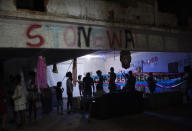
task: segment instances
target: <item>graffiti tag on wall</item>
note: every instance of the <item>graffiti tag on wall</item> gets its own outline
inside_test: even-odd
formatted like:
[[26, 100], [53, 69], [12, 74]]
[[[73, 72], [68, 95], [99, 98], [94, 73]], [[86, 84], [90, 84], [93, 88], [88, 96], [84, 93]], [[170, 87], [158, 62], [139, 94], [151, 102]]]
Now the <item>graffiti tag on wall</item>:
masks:
[[[44, 44], [48, 43], [49, 39], [46, 39], [42, 32], [36, 30], [41, 29], [45, 32], [51, 32], [51, 36], [53, 40], [53, 47], [56, 48], [60, 48], [64, 47], [69, 48], [75, 48], [106, 49], [126, 49], [131, 47], [133, 49], [135, 48], [135, 44], [133, 35], [130, 29], [113, 29], [101, 27], [97, 27], [79, 26], [69, 25], [63, 26], [43, 25], [37, 24], [33, 24], [28, 27], [26, 31], [26, 36], [28, 40], [26, 43], [27, 46], [33, 48], [39, 48], [43, 46]], [[38, 39], [39, 41], [35, 43], [29, 41], [34, 39]], [[35, 34], [32, 32], [37, 31]]]

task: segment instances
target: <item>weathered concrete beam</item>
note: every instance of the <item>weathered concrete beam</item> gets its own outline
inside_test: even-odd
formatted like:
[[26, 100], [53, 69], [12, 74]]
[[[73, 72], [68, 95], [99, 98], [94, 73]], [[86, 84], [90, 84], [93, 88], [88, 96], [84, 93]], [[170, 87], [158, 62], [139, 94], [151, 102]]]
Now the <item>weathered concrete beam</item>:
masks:
[[103, 50], [114, 50], [112, 49], [121, 50], [148, 51], [192, 51], [192, 32], [184, 32], [171, 30], [171, 31], [158, 30], [142, 29], [136, 29], [132, 27], [122, 27], [96, 26], [77, 24], [61, 23], [38, 21], [17, 20], [9, 19], [4, 19], [0, 18], [0, 37], [1, 35], [0, 43], [0, 47], [25, 48], [42, 48], [65, 49], [80, 49]]
[[[155, 26], [159, 27], [160, 26], [164, 28], [167, 27], [171, 27], [178, 28], [176, 15], [168, 13], [159, 12], [157, 6], [158, 6], [157, 2], [155, 3], [156, 0], [130, 0], [125, 2], [121, 0], [123, 3], [127, 3], [128, 7], [124, 7], [120, 4], [116, 4], [122, 2], [117, 1], [117, 3], [112, 2], [108, 2], [105, 0], [49, 0], [45, 0], [45, 4], [46, 10], [43, 12], [37, 11], [33, 11], [29, 9], [22, 9], [16, 8], [15, 0], [0, 0], [0, 17], [4, 17], [27, 18], [37, 20], [41, 20], [45, 21], [47, 20], [51, 21], [70, 22], [80, 23], [87, 24], [85, 23], [100, 25], [109, 24], [113, 25], [118, 24], [127, 24], [143, 26], [147, 25], [148, 26]], [[189, 18], [189, 29], [192, 25], [192, 18]]]

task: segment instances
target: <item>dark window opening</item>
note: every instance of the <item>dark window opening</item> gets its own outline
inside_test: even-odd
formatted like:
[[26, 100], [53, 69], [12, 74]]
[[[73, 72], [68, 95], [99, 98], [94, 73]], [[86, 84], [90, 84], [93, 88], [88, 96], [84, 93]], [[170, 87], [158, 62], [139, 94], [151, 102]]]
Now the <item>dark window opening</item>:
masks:
[[44, 12], [46, 10], [44, 0], [16, 0], [16, 7], [19, 9], [27, 9], [35, 11], [39, 11]]
[[175, 14], [177, 17], [177, 21], [178, 25], [183, 26], [188, 26], [189, 17], [192, 16], [192, 8], [190, 7], [191, 5], [189, 1], [185, 0], [166, 0], [168, 1], [162, 0], [157, 0], [158, 2], [158, 9], [160, 12], [169, 13]]
[[133, 0], [106, 0], [104, 1], [111, 2], [121, 5], [121, 6], [126, 8], [130, 6], [135, 7], [137, 6], [137, 1]]

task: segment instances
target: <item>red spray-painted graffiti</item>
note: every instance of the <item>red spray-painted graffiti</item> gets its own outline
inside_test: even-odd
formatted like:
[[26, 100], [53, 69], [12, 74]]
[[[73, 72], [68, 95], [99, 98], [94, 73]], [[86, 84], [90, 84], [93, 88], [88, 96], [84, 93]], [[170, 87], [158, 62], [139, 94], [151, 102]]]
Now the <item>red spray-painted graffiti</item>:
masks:
[[26, 44], [30, 47], [35, 48], [39, 47], [43, 45], [45, 41], [43, 37], [40, 35], [33, 35], [29, 34], [32, 33], [30, 32], [37, 28], [41, 28], [42, 26], [43, 25], [35, 24], [30, 26], [29, 26], [27, 30], [26, 35], [29, 39], [33, 39], [38, 38], [39, 40], [39, 42], [37, 43], [33, 43], [27, 42]]

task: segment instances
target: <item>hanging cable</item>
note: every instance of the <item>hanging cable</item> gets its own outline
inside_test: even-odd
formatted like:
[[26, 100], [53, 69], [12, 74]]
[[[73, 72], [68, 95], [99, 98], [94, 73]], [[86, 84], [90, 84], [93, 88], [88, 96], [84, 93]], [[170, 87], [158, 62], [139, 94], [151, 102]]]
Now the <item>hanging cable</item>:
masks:
[[[67, 70], [67, 73], [69, 71], [70, 67], [73, 62], [73, 59], [69, 66]], [[62, 80], [63, 81], [65, 79], [66, 75], [65, 74]]]

